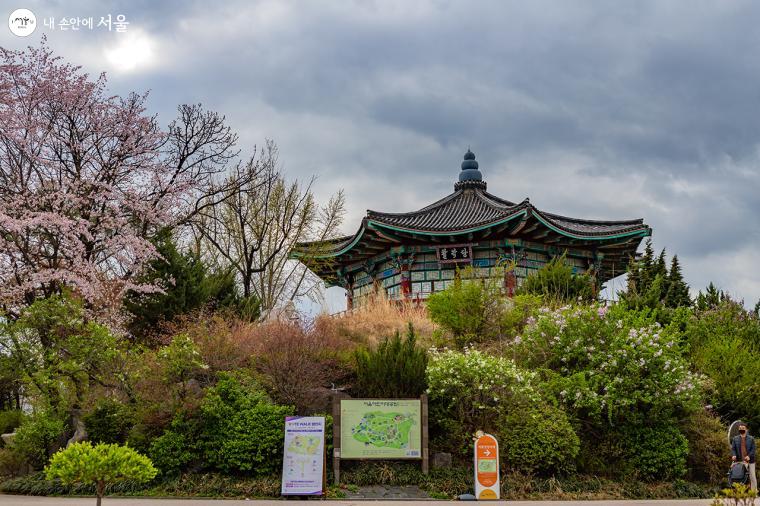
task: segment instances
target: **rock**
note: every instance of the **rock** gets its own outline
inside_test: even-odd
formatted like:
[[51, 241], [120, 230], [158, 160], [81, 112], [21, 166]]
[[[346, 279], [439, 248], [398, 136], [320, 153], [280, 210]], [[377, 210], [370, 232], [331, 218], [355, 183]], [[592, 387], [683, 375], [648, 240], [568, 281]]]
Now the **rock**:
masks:
[[7, 433], [0, 435], [0, 439], [1, 437], [6, 446], [10, 445], [16, 435], [16, 434], [15, 430], [13, 433]]
[[76, 410], [73, 415], [72, 423], [75, 429], [74, 433], [70, 439], [66, 442], [66, 447], [74, 443], [78, 443], [87, 440], [87, 434], [85, 425], [81, 418], [78, 410]]
[[471, 494], [462, 494], [457, 498], [461, 501], [475, 501], [476, 499], [475, 495]]
[[452, 456], [450, 453], [438, 452], [433, 454], [432, 461], [432, 468], [450, 468], [452, 465]]

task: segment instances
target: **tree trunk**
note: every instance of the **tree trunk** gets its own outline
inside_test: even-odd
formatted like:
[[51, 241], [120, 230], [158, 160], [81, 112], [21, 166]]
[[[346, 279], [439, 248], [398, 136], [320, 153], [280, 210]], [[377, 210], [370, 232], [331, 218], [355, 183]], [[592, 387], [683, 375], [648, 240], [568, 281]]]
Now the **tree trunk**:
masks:
[[104, 492], [105, 484], [102, 480], [97, 483], [96, 490], [97, 498], [96, 502], [96, 506], [101, 506], [102, 499]]

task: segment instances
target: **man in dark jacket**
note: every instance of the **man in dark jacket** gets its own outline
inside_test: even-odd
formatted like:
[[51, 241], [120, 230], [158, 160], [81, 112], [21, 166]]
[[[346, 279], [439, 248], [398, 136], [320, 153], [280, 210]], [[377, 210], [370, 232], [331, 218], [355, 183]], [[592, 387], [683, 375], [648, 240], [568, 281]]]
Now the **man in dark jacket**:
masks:
[[756, 450], [755, 439], [749, 435], [746, 424], [741, 422], [738, 426], [739, 434], [733, 438], [731, 446], [732, 462], [740, 461], [748, 465], [750, 474], [751, 486], [752, 490], [757, 490], [757, 479], [755, 469]]

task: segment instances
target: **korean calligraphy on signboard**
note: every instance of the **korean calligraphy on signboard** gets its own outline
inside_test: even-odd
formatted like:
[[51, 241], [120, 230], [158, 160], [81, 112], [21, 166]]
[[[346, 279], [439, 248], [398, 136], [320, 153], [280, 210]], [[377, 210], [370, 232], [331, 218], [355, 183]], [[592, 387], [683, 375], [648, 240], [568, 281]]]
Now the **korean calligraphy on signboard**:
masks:
[[470, 263], [472, 260], [472, 244], [459, 244], [455, 245], [436, 246], [437, 259], [439, 263]]

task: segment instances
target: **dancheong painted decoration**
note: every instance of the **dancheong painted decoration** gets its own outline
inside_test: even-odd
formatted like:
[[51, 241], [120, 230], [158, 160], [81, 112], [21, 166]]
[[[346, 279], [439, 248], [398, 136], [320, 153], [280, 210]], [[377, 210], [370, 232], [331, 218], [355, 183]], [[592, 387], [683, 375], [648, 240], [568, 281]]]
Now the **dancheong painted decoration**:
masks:
[[343, 286], [347, 291], [348, 309], [363, 305], [370, 295], [382, 289], [390, 299], [420, 300], [451, 285], [459, 268], [471, 266], [479, 277], [499, 277], [510, 295], [523, 279], [558, 255], [565, 255], [565, 260], [577, 273], [590, 272], [600, 284], [624, 272], [629, 258], [634, 255], [642, 239], [651, 235], [651, 228], [640, 219], [621, 221], [603, 221], [572, 218], [539, 210], [527, 198], [517, 204], [488, 193], [474, 154], [467, 150], [453, 193], [417, 211], [401, 213], [391, 213], [368, 210], [356, 234], [327, 241], [298, 244], [291, 255], [304, 263], [330, 286]]

